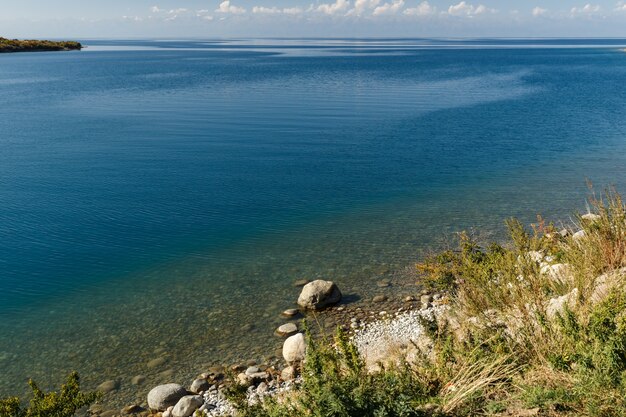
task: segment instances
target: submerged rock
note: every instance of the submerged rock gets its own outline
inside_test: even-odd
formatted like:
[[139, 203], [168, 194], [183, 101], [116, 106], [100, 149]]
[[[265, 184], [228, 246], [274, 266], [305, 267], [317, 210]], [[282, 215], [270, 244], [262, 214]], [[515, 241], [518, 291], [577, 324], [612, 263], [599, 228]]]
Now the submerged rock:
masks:
[[318, 310], [338, 303], [341, 299], [342, 295], [339, 289], [335, 283], [331, 281], [317, 280], [307, 284], [304, 286], [298, 299], [298, 304], [305, 309]]
[[110, 392], [118, 390], [120, 385], [118, 381], [113, 380], [109, 380], [102, 383], [97, 387], [97, 391], [101, 392], [104, 394], [106, 394]]
[[171, 384], [166, 384], [155, 387], [149, 392], [147, 399], [148, 405], [151, 410], [164, 411], [169, 407], [175, 405], [184, 396], [188, 394], [185, 388], [178, 384], [170, 383]]

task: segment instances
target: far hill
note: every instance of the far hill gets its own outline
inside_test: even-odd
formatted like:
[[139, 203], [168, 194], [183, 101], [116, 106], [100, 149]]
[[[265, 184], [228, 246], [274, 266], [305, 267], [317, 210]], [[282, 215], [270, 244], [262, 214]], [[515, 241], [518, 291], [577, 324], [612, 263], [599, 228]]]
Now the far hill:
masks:
[[13, 39], [13, 40], [0, 37], [0, 53], [15, 52], [29, 52], [52, 51], [60, 51], [81, 50], [82, 47], [81, 43], [73, 41], [60, 41], [38, 40], [21, 40]]

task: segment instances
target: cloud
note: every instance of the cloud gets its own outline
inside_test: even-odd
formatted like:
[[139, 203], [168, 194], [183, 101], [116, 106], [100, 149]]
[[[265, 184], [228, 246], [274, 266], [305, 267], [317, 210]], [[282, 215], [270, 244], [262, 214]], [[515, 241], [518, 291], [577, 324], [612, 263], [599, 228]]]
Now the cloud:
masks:
[[242, 14], [246, 12], [246, 9], [242, 7], [239, 7], [232, 5], [230, 0], [224, 0], [220, 5], [218, 9], [214, 10], [217, 12], [222, 13], [238, 14]]
[[403, 14], [409, 16], [426, 16], [434, 14], [436, 12], [436, 8], [430, 5], [428, 1], [424, 1], [416, 7], [412, 8], [408, 8], [404, 10]]
[[163, 9], [161, 9], [157, 6], [152, 6], [150, 9], [151, 13], [159, 13], [163, 11]]
[[539, 7], [534, 7], [532, 11], [532, 15], [535, 17], [537, 17], [545, 15], [547, 13], [547, 9], [546, 9]]
[[598, 5], [586, 4], [585, 6], [581, 7], [573, 7], [570, 12], [572, 15], [591, 14], [599, 12], [602, 8]]
[[336, 3], [326, 4], [322, 4], [318, 6], [316, 10], [325, 14], [329, 15], [333, 15], [341, 13], [348, 8], [350, 3], [346, 0], [336, 0]]
[[404, 0], [394, 0], [390, 3], [385, 3], [382, 5], [375, 8], [372, 14], [376, 16], [388, 14], [395, 14], [403, 8], [405, 3]]
[[354, 8], [349, 11], [346, 15], [355, 15], [360, 16], [367, 10], [374, 8], [380, 4], [380, 0], [355, 0], [354, 4]]
[[253, 14], [279, 14], [283, 11], [275, 7], [267, 8], [269, 7], [258, 6], [254, 6], [252, 10]]
[[494, 13], [496, 10], [485, 7], [487, 6], [481, 5], [475, 6], [466, 2], [467, 1], [462, 1], [455, 5], [451, 5], [448, 9], [448, 14], [456, 16], [474, 16], [483, 14], [488, 13]]
[[626, 11], [626, 2], [622, 1], [621, 1], [619, 2], [618, 2], [615, 9], [614, 10], [619, 12], [623, 12]]
[[303, 11], [301, 8], [297, 7], [292, 7], [294, 8], [285, 8], [282, 10], [283, 14], [291, 15], [295, 15], [303, 13]]
[[302, 9], [297, 7], [291, 8], [286, 8], [280, 9], [274, 6], [270, 8], [261, 6], [254, 6], [252, 10], [253, 14], [277, 15], [277, 14], [294, 15], [300, 14], [304, 11]]

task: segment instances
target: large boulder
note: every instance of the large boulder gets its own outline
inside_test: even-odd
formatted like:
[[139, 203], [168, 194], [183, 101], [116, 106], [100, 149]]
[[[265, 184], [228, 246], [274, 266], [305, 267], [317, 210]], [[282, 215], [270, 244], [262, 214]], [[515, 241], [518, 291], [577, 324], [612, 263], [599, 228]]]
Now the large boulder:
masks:
[[299, 362], [304, 360], [306, 351], [306, 344], [304, 336], [301, 332], [286, 339], [283, 345], [283, 357], [288, 363]]
[[165, 411], [168, 407], [176, 405], [181, 398], [187, 395], [187, 390], [179, 384], [171, 383], [154, 387], [148, 394], [147, 401], [150, 409], [158, 411]]
[[192, 416], [197, 409], [201, 407], [204, 403], [202, 396], [198, 395], [188, 395], [183, 397], [177, 402], [172, 411], [172, 417], [187, 417]]
[[304, 286], [298, 299], [298, 304], [305, 309], [318, 310], [336, 304], [341, 300], [342, 295], [336, 284], [331, 281], [320, 280], [316, 280], [309, 283]]
[[566, 308], [571, 309], [575, 308], [578, 302], [579, 292], [577, 288], [574, 288], [572, 291], [562, 296], [553, 298], [549, 300], [546, 309], [546, 315], [551, 319], [555, 318], [557, 315], [561, 315], [565, 312]]

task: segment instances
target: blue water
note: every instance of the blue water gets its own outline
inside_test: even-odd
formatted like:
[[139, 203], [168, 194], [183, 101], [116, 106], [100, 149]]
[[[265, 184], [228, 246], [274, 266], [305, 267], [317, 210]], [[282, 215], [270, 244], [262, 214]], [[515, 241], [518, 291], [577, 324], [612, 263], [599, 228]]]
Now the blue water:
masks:
[[[361, 40], [263, 40], [219, 41], [83, 41], [89, 47], [81, 52], [0, 55], [0, 369], [0, 394], [14, 393], [29, 375], [54, 384], [70, 369], [79, 369], [89, 384], [142, 373], [158, 378], [144, 363], [163, 355], [181, 379], [198, 370], [196, 365], [239, 360], [260, 345], [278, 343], [271, 335], [279, 313], [297, 297], [293, 279], [327, 277], [337, 281], [357, 302], [368, 298], [377, 279], [407, 265], [455, 231], [476, 226], [500, 237], [504, 218], [515, 215], [530, 223], [538, 213], [567, 222], [573, 210], [584, 210], [587, 178], [599, 188], [626, 183], [626, 40], [427, 40], [423, 39]], [[144, 395], [140, 388], [127, 387], [128, 398]], [[246, 323], [256, 326], [238, 337]]]

